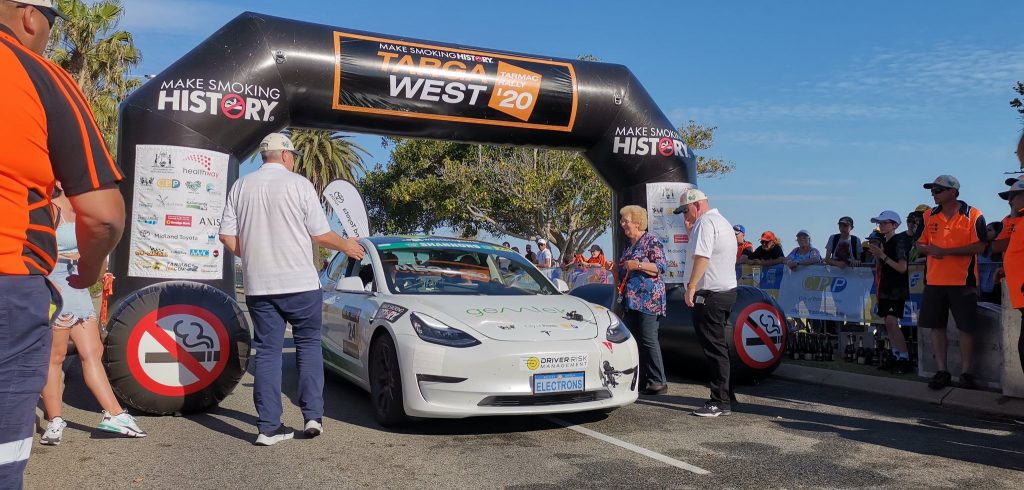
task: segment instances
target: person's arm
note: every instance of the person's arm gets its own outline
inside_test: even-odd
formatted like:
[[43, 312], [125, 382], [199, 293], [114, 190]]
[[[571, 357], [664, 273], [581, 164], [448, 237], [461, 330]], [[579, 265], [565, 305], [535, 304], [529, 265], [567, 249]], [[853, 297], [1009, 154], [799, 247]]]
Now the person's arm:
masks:
[[978, 240], [965, 246], [945, 248], [933, 245], [927, 247], [929, 255], [940, 257], [948, 255], [961, 256], [967, 256], [976, 255], [984, 252], [988, 244], [987, 237], [986, 223], [983, 216], [978, 216], [975, 222], [975, 233]]
[[120, 240], [124, 227], [125, 211], [123, 199], [119, 190], [115, 188], [109, 188], [84, 193], [68, 197], [76, 214], [76, 235], [79, 251], [78, 274], [69, 277], [68, 282], [73, 288], [84, 289], [99, 281], [106, 269], [107, 257]]
[[991, 241], [992, 253], [1004, 253], [1008, 247], [1011, 234], [1011, 226], [1009, 226], [1009, 217], [1003, 219], [1003, 226], [1002, 230], [995, 240]]
[[320, 235], [311, 237], [315, 243], [326, 248], [338, 251], [355, 260], [361, 260], [365, 255], [365, 251], [356, 238], [343, 238], [333, 231]]
[[784, 254], [782, 250], [781, 245], [777, 245], [768, 251], [772, 256], [775, 256], [762, 261], [762, 265], [767, 266], [772, 266], [777, 265], [783, 263], [785, 259]]
[[44, 122], [48, 133], [47, 148], [54, 177], [59, 180], [77, 215], [76, 236], [80, 255], [77, 274], [67, 278], [73, 288], [85, 288], [99, 281], [105, 271], [106, 259], [120, 239], [124, 229], [125, 212], [123, 199], [117, 187], [122, 175], [106, 148], [102, 134], [90, 111], [79, 102], [87, 100], [76, 84], [62, 84], [47, 67], [33, 62], [24, 66], [35, 84], [45, 115]]
[[694, 255], [693, 266], [690, 278], [687, 287], [685, 298], [685, 302], [691, 309], [694, 305], [694, 300], [697, 286], [707, 270], [709, 263], [709, 258], [697, 255]]
[[220, 234], [219, 239], [224, 246], [232, 255], [237, 257], [241, 256], [241, 250], [237, 236], [233, 235], [228, 235]]
[[813, 248], [812, 247], [810, 256], [802, 261], [801, 260], [801, 265], [812, 265], [817, 264], [821, 262], [821, 258], [820, 253], [817, 249]]

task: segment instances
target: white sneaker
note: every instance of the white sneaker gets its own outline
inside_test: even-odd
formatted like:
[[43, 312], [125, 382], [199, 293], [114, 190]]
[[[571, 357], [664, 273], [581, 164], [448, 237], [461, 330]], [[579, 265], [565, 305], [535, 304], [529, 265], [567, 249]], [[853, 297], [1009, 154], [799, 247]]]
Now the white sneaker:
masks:
[[60, 444], [62, 440], [63, 430], [67, 427], [67, 423], [63, 418], [58, 416], [49, 421], [45, 430], [40, 439], [40, 444], [45, 445], [56, 446]]
[[323, 426], [320, 420], [314, 419], [306, 422], [304, 429], [304, 433], [306, 437], [311, 438], [321, 435], [323, 432]]
[[294, 431], [288, 429], [283, 425], [281, 425], [272, 432], [267, 434], [260, 433], [255, 442], [255, 445], [262, 446], [270, 446], [283, 441], [291, 439], [294, 437]]
[[115, 416], [106, 411], [103, 411], [103, 417], [97, 428], [107, 432], [123, 434], [129, 437], [143, 438], [148, 434], [140, 428], [135, 418], [130, 415], [126, 410], [120, 414]]

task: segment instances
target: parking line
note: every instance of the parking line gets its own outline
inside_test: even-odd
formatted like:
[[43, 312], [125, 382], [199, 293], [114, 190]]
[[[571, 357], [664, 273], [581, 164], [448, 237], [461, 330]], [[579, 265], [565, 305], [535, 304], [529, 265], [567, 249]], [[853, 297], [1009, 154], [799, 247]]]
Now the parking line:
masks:
[[711, 473], [703, 469], [664, 455], [635, 445], [607, 435], [577, 425], [552, 416], [544, 416], [543, 418], [555, 424], [611, 444], [633, 452], [684, 470], [688, 471], [701, 475], [706, 475]]

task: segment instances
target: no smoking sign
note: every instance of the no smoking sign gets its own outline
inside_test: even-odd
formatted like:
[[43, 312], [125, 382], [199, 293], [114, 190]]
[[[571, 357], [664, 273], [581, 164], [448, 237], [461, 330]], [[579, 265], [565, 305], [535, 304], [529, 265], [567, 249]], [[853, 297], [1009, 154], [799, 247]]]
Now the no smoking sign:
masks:
[[733, 331], [733, 339], [738, 356], [747, 366], [757, 369], [764, 369], [769, 368], [778, 362], [782, 357], [787, 333], [781, 315], [771, 304], [757, 302], [747, 306], [737, 316]]
[[229, 337], [223, 323], [211, 312], [201, 307], [180, 304], [160, 307], [142, 318], [129, 337], [127, 343], [127, 357], [129, 370], [142, 387], [154, 393], [166, 396], [183, 396], [202, 390], [214, 382], [227, 365], [230, 354]]

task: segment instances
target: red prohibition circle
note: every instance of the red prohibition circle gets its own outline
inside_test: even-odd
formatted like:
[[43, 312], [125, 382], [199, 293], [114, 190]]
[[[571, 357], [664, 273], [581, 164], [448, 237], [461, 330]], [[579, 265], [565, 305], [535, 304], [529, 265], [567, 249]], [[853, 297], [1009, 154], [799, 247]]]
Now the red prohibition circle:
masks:
[[221, 100], [220, 106], [222, 114], [229, 119], [239, 119], [245, 114], [245, 99], [237, 94], [226, 94]]
[[[774, 342], [770, 342], [765, 332], [756, 323], [748, 322], [752, 313], [758, 310], [766, 310], [773, 314], [780, 322], [780, 329], [782, 333], [782, 347], [786, 345], [787, 332], [781, 314], [772, 305], [762, 302], [757, 302], [747, 306], [737, 316], [733, 331], [733, 339], [737, 354], [743, 362], [751, 368], [760, 369], [765, 369], [770, 367], [780, 360], [784, 353], [781, 348], [774, 348]], [[746, 351], [746, 347], [743, 341], [743, 329], [746, 325], [750, 325], [758, 336], [762, 338], [765, 344], [773, 353], [771, 360], [763, 362], [752, 358]]]
[[[227, 365], [230, 352], [229, 340], [226, 329], [218, 317], [206, 309], [191, 305], [178, 304], [158, 308], [142, 318], [131, 333], [126, 343], [128, 368], [133, 377], [146, 389], [156, 394], [166, 396], [182, 396], [197, 392], [209, 386], [223, 371]], [[192, 315], [203, 320], [213, 328], [219, 340], [220, 357], [212, 369], [208, 371], [177, 344], [173, 337], [168, 335], [156, 322], [159, 318], [178, 314]], [[190, 385], [166, 385], [152, 378], [143, 368], [139, 350], [141, 340], [144, 333], [149, 333], [165, 348], [169, 347], [168, 340], [174, 344], [174, 350], [168, 349], [169, 353], [198, 379]]]
[[659, 153], [663, 156], [672, 156], [674, 153], [674, 141], [670, 138], [664, 137], [659, 140], [658, 145], [658, 149]]

